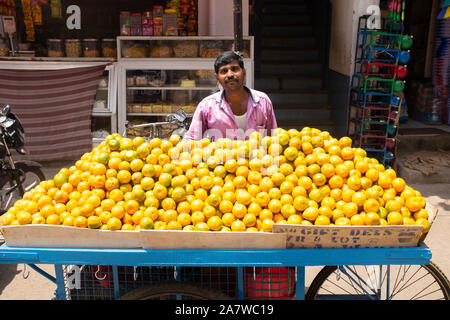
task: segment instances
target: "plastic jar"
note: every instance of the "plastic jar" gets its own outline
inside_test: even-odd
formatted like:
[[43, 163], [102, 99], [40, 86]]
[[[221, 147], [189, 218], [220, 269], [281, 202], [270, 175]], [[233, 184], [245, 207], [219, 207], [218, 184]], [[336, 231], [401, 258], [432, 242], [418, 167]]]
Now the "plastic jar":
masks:
[[131, 36], [141, 36], [142, 34], [142, 17], [141, 13], [133, 13], [131, 16], [131, 30], [130, 32]]
[[117, 55], [116, 39], [110, 39], [104, 38], [106, 39], [102, 39], [102, 56], [105, 57], [116, 57]]
[[142, 16], [142, 35], [145, 36], [152, 36], [153, 34], [153, 16], [151, 11], [145, 11]]
[[164, 6], [158, 5], [154, 5], [153, 8], [153, 17], [162, 17], [164, 12], [163, 7]]
[[175, 9], [166, 9], [164, 13], [164, 19], [163, 24], [164, 24], [163, 28], [164, 32], [164, 36], [177, 36], [178, 34], [178, 26], [177, 13]]
[[67, 39], [65, 42], [65, 46], [66, 56], [69, 57], [80, 57], [82, 52], [81, 43], [79, 39]]
[[64, 57], [64, 53], [63, 42], [61, 39], [48, 39], [47, 42], [48, 53], [48, 57]]
[[83, 56], [86, 57], [99, 57], [100, 55], [100, 53], [98, 39], [83, 39]]
[[163, 34], [163, 17], [154, 17], [153, 20], [154, 21], [153, 28], [153, 35], [156, 36], [162, 36]]
[[131, 13], [128, 11], [121, 11], [120, 14], [120, 35], [123, 36], [130, 36], [131, 34]]

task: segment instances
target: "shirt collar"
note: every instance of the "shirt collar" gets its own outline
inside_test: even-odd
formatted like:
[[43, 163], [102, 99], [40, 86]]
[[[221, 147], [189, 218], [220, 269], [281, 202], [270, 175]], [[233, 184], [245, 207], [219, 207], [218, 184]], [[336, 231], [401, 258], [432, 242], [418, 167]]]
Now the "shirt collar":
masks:
[[[245, 86], [243, 87], [249, 92], [250, 96], [253, 101], [253, 107], [257, 107], [257, 103], [258, 104], [260, 99], [259, 95], [255, 94], [255, 91]], [[216, 101], [223, 110], [225, 107], [226, 106], [222, 103], [224, 99], [224, 90], [221, 90], [215, 94], [215, 97]]]

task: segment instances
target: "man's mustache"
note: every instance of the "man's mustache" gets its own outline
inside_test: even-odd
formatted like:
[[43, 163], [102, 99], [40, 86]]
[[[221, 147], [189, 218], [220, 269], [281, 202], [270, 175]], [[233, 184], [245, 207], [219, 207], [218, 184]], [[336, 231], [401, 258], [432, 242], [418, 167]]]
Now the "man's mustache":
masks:
[[229, 78], [225, 79], [225, 83], [232, 82], [233, 81], [237, 82], [239, 80], [237, 78], [231, 77], [233, 78]]

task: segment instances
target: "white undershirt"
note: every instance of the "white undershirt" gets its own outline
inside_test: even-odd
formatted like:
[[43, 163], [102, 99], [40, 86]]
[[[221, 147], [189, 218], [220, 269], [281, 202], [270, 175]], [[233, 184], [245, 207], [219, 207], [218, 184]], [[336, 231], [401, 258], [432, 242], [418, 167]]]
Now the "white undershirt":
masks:
[[247, 124], [247, 119], [246, 114], [248, 113], [244, 113], [244, 114], [240, 116], [234, 115], [239, 128], [243, 130], [245, 133]]

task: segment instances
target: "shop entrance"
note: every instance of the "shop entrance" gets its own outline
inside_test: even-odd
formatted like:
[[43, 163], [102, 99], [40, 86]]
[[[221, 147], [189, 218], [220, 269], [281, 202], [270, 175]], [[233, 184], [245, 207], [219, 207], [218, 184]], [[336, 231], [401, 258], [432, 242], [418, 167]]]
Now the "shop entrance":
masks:
[[279, 126], [287, 129], [292, 128], [300, 129], [306, 126], [327, 130], [334, 134], [335, 123], [332, 119], [332, 109], [328, 104], [327, 78], [329, 42], [330, 13], [331, 7], [329, 0], [308, 1], [304, 0], [287, 0], [282, 2], [275, 0], [255, 0], [250, 3], [252, 7], [250, 21], [250, 34], [255, 36], [255, 89], [260, 90], [268, 94], [272, 101]]

